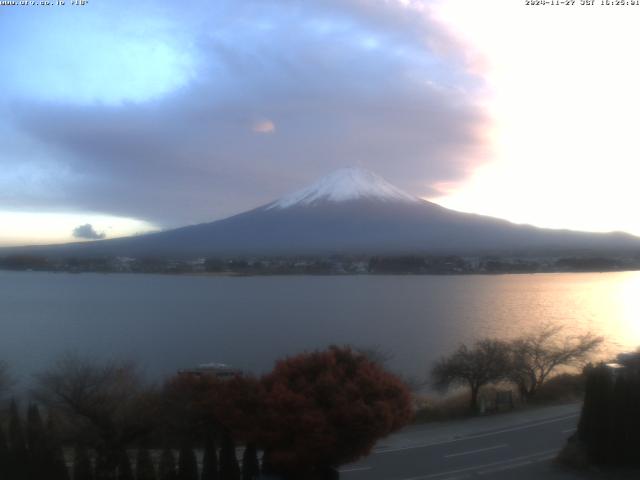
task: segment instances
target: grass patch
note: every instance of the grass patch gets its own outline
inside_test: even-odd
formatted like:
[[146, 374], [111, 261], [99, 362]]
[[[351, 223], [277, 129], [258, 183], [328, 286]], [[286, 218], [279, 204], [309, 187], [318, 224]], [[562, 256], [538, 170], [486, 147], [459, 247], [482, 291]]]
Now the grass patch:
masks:
[[[493, 414], [513, 410], [518, 410], [531, 406], [538, 406], [553, 405], [581, 401], [584, 396], [585, 378], [583, 374], [567, 373], [562, 373], [551, 378], [542, 385], [534, 397], [524, 402], [519, 396], [513, 387], [507, 384], [489, 385], [483, 388], [478, 397], [484, 404], [486, 409], [483, 415]], [[469, 407], [469, 392], [465, 390], [460, 390], [450, 395], [440, 396], [436, 394], [428, 395], [416, 395], [415, 400], [415, 412], [414, 423], [418, 424], [425, 423], [460, 419], [474, 416]], [[498, 391], [504, 391], [509, 389], [513, 390], [513, 408], [502, 407], [498, 410], [495, 401]]]
[[469, 409], [469, 396], [467, 392], [463, 392], [448, 396], [441, 397], [425, 395], [421, 396], [416, 399], [416, 411], [414, 419], [414, 423], [418, 424], [464, 418], [471, 416]]

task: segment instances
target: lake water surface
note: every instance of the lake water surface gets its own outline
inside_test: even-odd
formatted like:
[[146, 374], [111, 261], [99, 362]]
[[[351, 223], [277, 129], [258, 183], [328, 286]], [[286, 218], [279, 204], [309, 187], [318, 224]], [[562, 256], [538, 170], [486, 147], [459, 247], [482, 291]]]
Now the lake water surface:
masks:
[[366, 347], [378, 345], [394, 354], [389, 366], [400, 373], [423, 378], [434, 360], [460, 344], [485, 336], [510, 337], [535, 330], [543, 321], [563, 323], [568, 335], [589, 331], [607, 336], [609, 352], [632, 349], [640, 344], [640, 272], [568, 274], [440, 276], [336, 276], [229, 277], [116, 274], [64, 274], [25, 272], [0, 272], [0, 357], [9, 362], [18, 378], [43, 369], [58, 355], [70, 349], [98, 357], [123, 357], [139, 361], [146, 372], [155, 377], [203, 362], [223, 362], [258, 373], [269, 370], [277, 358], [305, 350], [345, 343]]

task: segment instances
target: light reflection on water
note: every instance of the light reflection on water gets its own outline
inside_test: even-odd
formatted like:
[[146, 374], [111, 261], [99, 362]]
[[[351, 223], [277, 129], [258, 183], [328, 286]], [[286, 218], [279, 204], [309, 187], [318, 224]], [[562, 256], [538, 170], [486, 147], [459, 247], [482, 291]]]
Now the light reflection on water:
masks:
[[[635, 350], [640, 344], [640, 272], [617, 272], [613, 273], [584, 273], [521, 275], [507, 275], [487, 280], [495, 286], [492, 308], [496, 314], [487, 327], [489, 335], [512, 337], [534, 331], [541, 323], [546, 322], [563, 325], [563, 332], [568, 335], [577, 335], [589, 332], [605, 337], [605, 344], [600, 354], [603, 359], [622, 351]], [[474, 304], [481, 307], [483, 302]]]
[[634, 272], [619, 275], [611, 284], [611, 294], [606, 301], [599, 303], [603, 318], [607, 318], [607, 312], [611, 312], [608, 317], [609, 321], [602, 325], [603, 330], [609, 329], [608, 337], [617, 347], [629, 349], [640, 346], [640, 274]]
[[200, 362], [221, 361], [255, 372], [267, 371], [277, 358], [334, 343], [349, 343], [364, 346], [379, 345], [395, 354], [390, 367], [416, 377], [424, 377], [435, 359], [463, 343], [485, 336], [512, 337], [536, 330], [542, 322], [562, 323], [567, 334], [574, 335], [589, 331], [607, 337], [605, 356], [640, 346], [640, 272], [478, 276], [254, 277], [244, 278], [181, 276], [20, 273], [0, 272], [0, 358], [8, 359], [19, 376], [38, 371], [61, 352], [72, 349], [102, 357], [126, 357], [139, 360], [150, 375], [162, 375]]

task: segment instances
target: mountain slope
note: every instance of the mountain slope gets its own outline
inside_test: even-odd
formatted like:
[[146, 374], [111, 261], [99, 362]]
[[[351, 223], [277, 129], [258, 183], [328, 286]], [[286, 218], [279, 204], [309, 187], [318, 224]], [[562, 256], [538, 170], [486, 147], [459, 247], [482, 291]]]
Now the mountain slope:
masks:
[[640, 251], [640, 238], [625, 234], [599, 234], [537, 228], [488, 217], [452, 211], [404, 192], [373, 173], [360, 169], [350, 168], [337, 171], [308, 187], [262, 207], [218, 221], [135, 237], [53, 246], [28, 248], [29, 252], [50, 255], [80, 255], [189, 257], [227, 255], [381, 254], [425, 253], [442, 254], [449, 253], [464, 254], [513, 253], [523, 254], [575, 252], [579, 251], [606, 252], [635, 249]]

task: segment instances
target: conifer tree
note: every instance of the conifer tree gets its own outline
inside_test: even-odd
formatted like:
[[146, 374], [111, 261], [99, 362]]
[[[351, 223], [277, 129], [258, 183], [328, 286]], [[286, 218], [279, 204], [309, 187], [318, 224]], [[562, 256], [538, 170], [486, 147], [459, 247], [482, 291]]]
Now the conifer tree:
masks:
[[46, 453], [48, 460], [47, 465], [48, 463], [49, 472], [47, 476], [47, 480], [68, 480], [70, 479], [62, 446], [56, 428], [53, 416], [50, 410], [47, 418], [47, 422], [45, 431]]
[[113, 466], [113, 462], [108, 458], [109, 453], [102, 449], [98, 449], [97, 453], [95, 467], [95, 476], [96, 480], [114, 480], [117, 478], [115, 470]]
[[220, 456], [220, 480], [240, 480], [240, 471], [236, 455], [235, 443], [229, 432], [225, 430], [223, 433]]
[[177, 474], [174, 455], [171, 449], [166, 448], [162, 451], [159, 467], [159, 480], [177, 480]]
[[135, 480], [133, 473], [129, 456], [125, 450], [120, 452], [118, 464], [118, 480]]
[[136, 480], [156, 480], [157, 478], [155, 469], [149, 450], [146, 448], [139, 448], [137, 452], [136, 461]]
[[586, 374], [585, 396], [581, 415], [578, 427], [578, 437], [586, 445], [588, 458], [597, 465], [607, 463], [611, 428], [611, 405], [613, 385], [611, 376], [604, 365], [588, 368]]
[[258, 478], [260, 472], [259, 463], [257, 457], [257, 449], [255, 443], [250, 443], [246, 445], [243, 455], [242, 470], [242, 480], [254, 480]]
[[631, 434], [629, 449], [632, 450], [633, 466], [640, 466], [640, 457], [637, 446], [640, 445], [640, 408], [637, 407], [640, 406], [640, 370], [635, 374], [631, 383], [630, 388], [628, 407], [628, 427]]
[[9, 477], [13, 480], [23, 480], [27, 478], [29, 474], [28, 470], [29, 466], [28, 450], [27, 450], [23, 428], [17, 403], [13, 399], [10, 405], [9, 434], [9, 440], [8, 444], [9, 450]]
[[633, 453], [632, 433], [629, 428], [629, 422], [632, 413], [632, 409], [629, 404], [630, 398], [630, 381], [623, 375], [616, 379], [613, 389], [613, 397], [611, 407], [611, 429], [609, 433], [610, 437], [607, 443], [607, 463], [618, 465], [626, 465], [632, 462]]
[[208, 435], [205, 440], [201, 480], [219, 480], [217, 452], [215, 439], [212, 435]]
[[28, 407], [27, 416], [27, 444], [29, 455], [29, 469], [31, 478], [44, 478], [48, 475], [51, 462], [47, 446], [45, 429], [39, 409], [36, 404], [32, 404]]
[[10, 458], [9, 449], [7, 444], [5, 435], [2, 427], [0, 424], [0, 478], [9, 478], [9, 462]]
[[181, 480], [198, 480], [198, 468], [196, 456], [192, 448], [187, 445], [183, 445], [179, 452], [178, 479]]
[[271, 461], [271, 456], [269, 452], [268, 451], [264, 451], [262, 456], [261, 469], [260, 469], [262, 474], [267, 475], [272, 475], [277, 473]]
[[45, 430], [38, 406], [34, 404], [31, 404], [28, 409], [27, 414], [27, 445], [30, 452], [42, 452], [45, 448]]
[[92, 464], [87, 449], [83, 446], [77, 445], [74, 450], [73, 479], [74, 480], [93, 480], [94, 478]]

